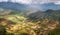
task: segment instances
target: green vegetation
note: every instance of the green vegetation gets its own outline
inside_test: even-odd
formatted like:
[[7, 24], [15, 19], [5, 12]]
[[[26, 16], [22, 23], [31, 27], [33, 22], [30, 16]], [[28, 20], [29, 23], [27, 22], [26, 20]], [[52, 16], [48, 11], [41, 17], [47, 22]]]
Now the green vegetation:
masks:
[[48, 13], [50, 14], [46, 14], [42, 17], [41, 18], [37, 16], [32, 17], [28, 18], [23, 15], [17, 14], [12, 14], [8, 15], [0, 16], [0, 35], [59, 35], [60, 33], [60, 14], [52, 14]]

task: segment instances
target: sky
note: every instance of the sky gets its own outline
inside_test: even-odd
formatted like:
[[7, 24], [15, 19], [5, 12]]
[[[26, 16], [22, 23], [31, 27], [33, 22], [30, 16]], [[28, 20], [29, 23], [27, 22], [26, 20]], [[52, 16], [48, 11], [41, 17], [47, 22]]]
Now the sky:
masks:
[[[60, 0], [11, 0], [11, 2], [12, 2], [16, 3], [14, 2], [25, 4], [44, 4], [49, 3], [60, 4]], [[0, 2], [7, 2], [9, 0], [0, 0]]]

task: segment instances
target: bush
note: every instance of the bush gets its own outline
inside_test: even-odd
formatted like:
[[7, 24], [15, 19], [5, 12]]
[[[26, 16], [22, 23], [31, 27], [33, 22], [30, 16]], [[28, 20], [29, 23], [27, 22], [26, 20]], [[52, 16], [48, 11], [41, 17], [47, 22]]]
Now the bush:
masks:
[[29, 35], [29, 33], [25, 30], [21, 30], [20, 33], [20, 35]]

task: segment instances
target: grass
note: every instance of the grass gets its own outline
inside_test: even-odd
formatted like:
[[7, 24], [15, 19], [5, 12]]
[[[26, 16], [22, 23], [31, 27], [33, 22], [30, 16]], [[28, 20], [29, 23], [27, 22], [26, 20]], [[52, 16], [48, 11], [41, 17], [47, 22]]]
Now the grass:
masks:
[[[52, 25], [56, 24], [56, 23], [59, 23], [59, 20], [58, 19], [60, 19], [60, 14], [57, 15], [54, 15], [55, 17], [51, 17], [51, 16], [48, 18], [43, 19], [42, 21], [38, 21], [38, 22], [33, 22], [34, 20], [33, 21], [27, 20], [28, 18], [24, 17], [23, 15], [16, 14], [16, 15], [7, 15], [7, 16], [1, 16], [1, 18], [7, 19], [8, 21], [14, 22], [15, 24], [12, 23], [12, 24], [7, 24], [6, 27], [5, 26], [2, 26], [2, 27], [4, 27], [4, 29], [7, 29], [5, 30], [6, 32], [5, 33], [6, 33], [6, 35], [34, 35], [35, 34], [36, 35], [36, 33], [38, 33], [38, 35], [39, 35], [39, 34], [41, 31], [47, 30], [49, 25], [51, 25], [49, 28], [51, 31], [49, 32], [49, 35], [59, 35], [60, 34], [60, 29], [59, 28], [56, 29], [55, 27], [53, 30], [50, 27], [52, 27]], [[1, 21], [0, 24], [2, 25]], [[56, 16], [58, 19], [56, 19]], [[1, 29], [2, 30], [3, 28]], [[55, 25], [56, 26], [56, 25]], [[1, 27], [1, 26], [0, 26]], [[33, 34], [32, 34], [33, 33]]]

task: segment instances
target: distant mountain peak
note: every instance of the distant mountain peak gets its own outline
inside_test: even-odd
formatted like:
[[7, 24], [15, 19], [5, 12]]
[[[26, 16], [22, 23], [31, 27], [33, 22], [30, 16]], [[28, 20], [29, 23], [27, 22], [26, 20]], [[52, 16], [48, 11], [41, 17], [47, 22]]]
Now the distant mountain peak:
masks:
[[47, 4], [43, 4], [40, 6], [44, 9], [43, 10], [53, 9], [54, 10], [59, 10], [60, 9], [60, 5], [57, 5], [53, 3], [45, 3]]
[[16, 3], [10, 2], [0, 2], [0, 8], [9, 9], [21, 10], [23, 10], [27, 7], [29, 7], [27, 5], [23, 4]]
[[11, 2], [11, 0], [8, 0], [8, 2]]

